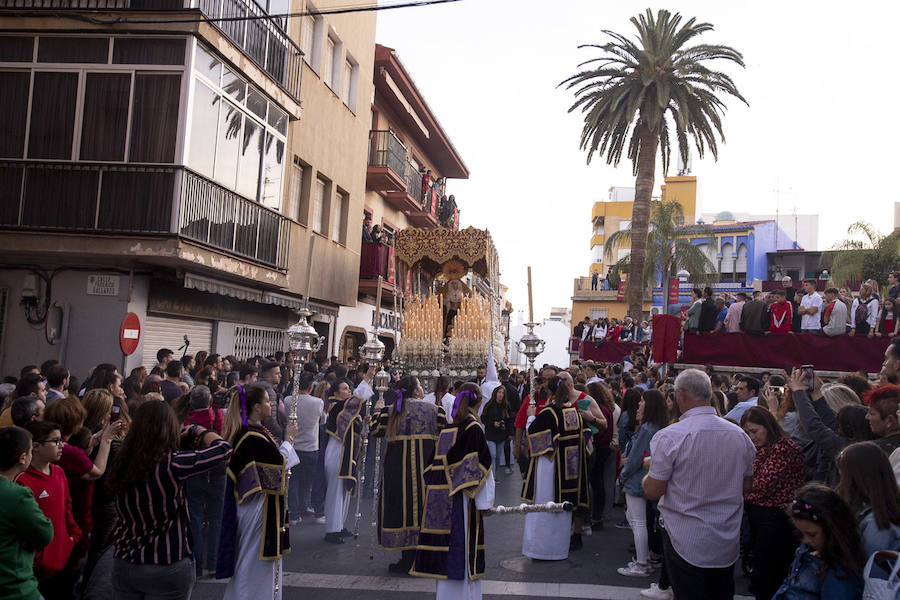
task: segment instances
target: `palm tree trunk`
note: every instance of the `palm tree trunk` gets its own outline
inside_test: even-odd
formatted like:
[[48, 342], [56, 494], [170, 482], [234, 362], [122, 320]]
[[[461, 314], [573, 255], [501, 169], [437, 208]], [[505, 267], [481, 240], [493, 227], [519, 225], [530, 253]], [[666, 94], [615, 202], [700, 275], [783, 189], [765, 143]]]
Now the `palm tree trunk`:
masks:
[[642, 122], [639, 126], [640, 130], [640, 148], [636, 167], [637, 171], [631, 228], [631, 244], [629, 273], [627, 290], [628, 312], [633, 319], [641, 321], [643, 313], [642, 309], [645, 284], [644, 273], [652, 192], [654, 184], [655, 162], [658, 145], [658, 136]]

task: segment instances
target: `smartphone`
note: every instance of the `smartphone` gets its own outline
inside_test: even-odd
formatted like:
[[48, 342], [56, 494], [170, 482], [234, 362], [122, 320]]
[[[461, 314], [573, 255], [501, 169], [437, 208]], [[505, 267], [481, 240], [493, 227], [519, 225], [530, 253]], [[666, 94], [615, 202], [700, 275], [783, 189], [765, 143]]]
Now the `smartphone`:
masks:
[[783, 397], [784, 393], [785, 393], [785, 387], [783, 386], [770, 386], [770, 390], [778, 395]]
[[800, 367], [803, 374], [803, 380], [807, 388], [808, 392], [812, 392], [814, 388], [814, 365], [804, 365]]
[[114, 422], [118, 420], [120, 415], [120, 407], [115, 405], [113, 405], [111, 414], [110, 418], [110, 422]]

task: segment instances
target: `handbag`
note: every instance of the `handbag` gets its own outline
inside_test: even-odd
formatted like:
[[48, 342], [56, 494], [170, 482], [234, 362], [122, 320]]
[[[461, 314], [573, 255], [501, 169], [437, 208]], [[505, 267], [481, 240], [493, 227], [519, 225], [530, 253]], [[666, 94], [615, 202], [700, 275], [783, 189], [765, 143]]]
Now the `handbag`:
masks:
[[869, 558], [863, 571], [864, 585], [862, 600], [900, 600], [900, 557], [896, 551], [880, 551], [872, 554]]

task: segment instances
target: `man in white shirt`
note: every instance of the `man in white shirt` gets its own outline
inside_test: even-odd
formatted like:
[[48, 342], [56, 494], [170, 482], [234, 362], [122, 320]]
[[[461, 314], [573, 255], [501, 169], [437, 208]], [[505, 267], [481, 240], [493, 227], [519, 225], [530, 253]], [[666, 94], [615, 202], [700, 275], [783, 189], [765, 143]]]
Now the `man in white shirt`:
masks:
[[[319, 450], [319, 432], [326, 419], [323, 399], [311, 395], [314, 375], [305, 371], [300, 375], [297, 402], [298, 432], [294, 439], [294, 447], [300, 462], [291, 469], [290, 488], [288, 497], [289, 511], [291, 523], [300, 523], [303, 514], [307, 512], [310, 505], [310, 497]], [[313, 517], [312, 513], [306, 516]]]
[[449, 422], [454, 400], [454, 395], [449, 394], [450, 380], [447, 376], [442, 375], [437, 378], [435, 386], [435, 391], [425, 395], [423, 400], [427, 402], [436, 403], [436, 399], [440, 397], [440, 405], [443, 407]]
[[740, 424], [741, 418], [744, 412], [752, 406], [758, 406], [758, 396], [760, 388], [760, 381], [754, 377], [746, 376], [740, 378], [735, 389], [738, 400], [738, 404], [730, 411], [725, 416], [726, 419], [732, 420], [735, 424]]
[[812, 279], [807, 279], [803, 281], [803, 288], [805, 293], [801, 300], [798, 310], [798, 314], [801, 315], [801, 333], [821, 333], [821, 322], [820, 309], [822, 305], [822, 297], [816, 293], [816, 280]]
[[714, 408], [710, 406], [711, 390], [709, 377], [700, 370], [688, 369], [680, 374], [675, 381], [675, 399], [683, 414], [678, 422], [659, 431], [650, 442], [650, 468], [642, 483], [647, 501], [657, 500], [663, 526], [664, 561], [675, 596], [682, 600], [705, 600], [713, 598], [732, 598], [734, 594], [734, 566], [738, 558], [744, 494], [752, 489], [755, 448], [746, 433], [737, 426], [717, 417]]

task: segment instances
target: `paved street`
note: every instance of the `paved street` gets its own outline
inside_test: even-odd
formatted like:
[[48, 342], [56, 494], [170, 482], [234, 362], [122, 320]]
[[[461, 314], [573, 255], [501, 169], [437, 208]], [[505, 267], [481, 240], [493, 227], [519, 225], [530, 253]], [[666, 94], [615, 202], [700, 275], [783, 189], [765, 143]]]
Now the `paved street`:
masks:
[[[628, 550], [632, 538], [630, 530], [617, 530], [611, 522], [605, 530], [584, 538], [584, 549], [571, 553], [567, 561], [534, 562], [520, 555], [524, 515], [493, 516], [485, 520], [487, 567], [484, 589], [485, 599], [513, 598], [520, 600], [543, 598], [584, 598], [614, 600], [640, 599], [638, 591], [657, 579], [626, 578], [617, 574], [616, 569], [626, 564], [631, 555]], [[388, 597], [401, 599], [426, 598], [435, 590], [435, 581], [388, 574], [387, 565], [399, 559], [399, 554], [377, 550], [371, 560], [371, 524], [365, 507], [372, 501], [363, 498], [364, 515], [360, 525], [361, 532], [358, 540], [348, 539], [344, 545], [332, 545], [324, 541], [324, 524], [302, 524], [292, 529], [292, 551], [284, 561], [285, 579], [284, 598], [292, 600], [314, 596], [325, 600], [351, 599], [370, 600]], [[516, 470], [511, 476], [500, 471], [496, 504], [518, 505], [522, 479]], [[221, 598], [224, 588], [224, 581], [201, 580], [194, 589], [193, 600], [211, 600]], [[738, 594], [748, 595], [746, 580], [739, 574], [737, 580]], [[616, 508], [614, 523], [624, 519], [623, 510]]]

